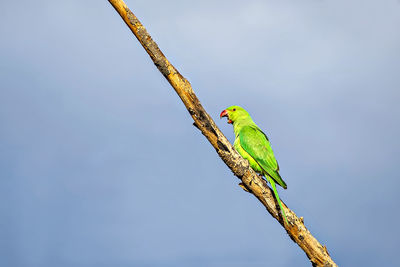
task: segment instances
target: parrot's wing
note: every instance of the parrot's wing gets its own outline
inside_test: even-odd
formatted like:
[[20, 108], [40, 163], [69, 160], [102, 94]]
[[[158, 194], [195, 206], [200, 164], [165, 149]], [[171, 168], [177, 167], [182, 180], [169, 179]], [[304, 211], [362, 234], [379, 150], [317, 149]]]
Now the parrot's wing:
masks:
[[286, 189], [287, 187], [286, 183], [284, 182], [279, 173], [279, 167], [267, 137], [258, 127], [250, 126], [245, 126], [239, 131], [240, 144], [243, 149], [258, 163], [263, 170], [281, 186]]

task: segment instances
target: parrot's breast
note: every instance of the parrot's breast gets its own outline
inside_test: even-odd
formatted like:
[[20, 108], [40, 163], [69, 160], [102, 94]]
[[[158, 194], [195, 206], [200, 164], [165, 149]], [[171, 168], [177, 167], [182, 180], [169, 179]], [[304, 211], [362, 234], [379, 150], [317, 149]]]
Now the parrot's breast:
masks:
[[255, 171], [260, 174], [264, 173], [263, 172], [261, 168], [257, 162], [255, 161], [253, 157], [252, 157], [244, 150], [240, 144], [240, 139], [237, 137], [234, 142], [234, 147], [239, 154], [245, 159], [248, 160], [250, 167]]

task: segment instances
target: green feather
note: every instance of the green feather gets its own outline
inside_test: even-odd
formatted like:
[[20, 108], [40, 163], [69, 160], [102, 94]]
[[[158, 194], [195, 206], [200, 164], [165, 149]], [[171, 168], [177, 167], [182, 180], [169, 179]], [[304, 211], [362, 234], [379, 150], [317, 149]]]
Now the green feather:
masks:
[[276, 198], [278, 203], [284, 219], [288, 225], [288, 223], [287, 218], [281, 202], [278, 194], [276, 188], [274, 180], [268, 176], [266, 176], [267, 180], [269, 181], [271, 185]]
[[269, 142], [264, 133], [256, 126], [243, 126], [239, 134], [240, 144], [243, 149], [257, 162], [263, 171], [262, 172], [264, 175], [264, 172], [274, 179], [279, 185], [286, 189], [287, 187], [286, 183], [284, 182], [279, 173], [279, 167]]
[[271, 184], [274, 194], [286, 223], [287, 223], [287, 219], [275, 185], [276, 182], [285, 189], [287, 189], [287, 185], [283, 180], [279, 173], [279, 166], [275, 157], [268, 138], [253, 121], [247, 111], [238, 106], [233, 106], [225, 110], [228, 112], [228, 118], [233, 124], [235, 135], [234, 147], [243, 158], [249, 161], [250, 166], [258, 173], [266, 177], [267, 181]]

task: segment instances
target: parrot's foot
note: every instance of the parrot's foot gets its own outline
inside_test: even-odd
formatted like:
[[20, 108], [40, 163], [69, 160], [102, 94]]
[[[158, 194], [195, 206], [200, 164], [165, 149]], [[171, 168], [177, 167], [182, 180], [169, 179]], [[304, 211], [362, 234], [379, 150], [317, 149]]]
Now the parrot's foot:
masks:
[[249, 191], [243, 183], [239, 183], [238, 185], [245, 191], [249, 193], [251, 193]]

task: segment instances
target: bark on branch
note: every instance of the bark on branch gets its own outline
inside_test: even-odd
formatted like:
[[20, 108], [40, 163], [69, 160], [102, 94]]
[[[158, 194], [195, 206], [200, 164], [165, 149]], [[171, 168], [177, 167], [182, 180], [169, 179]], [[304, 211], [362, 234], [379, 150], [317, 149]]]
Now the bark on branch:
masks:
[[218, 128], [212, 119], [202, 106], [195, 94], [190, 84], [167, 59], [153, 40], [145, 28], [134, 14], [130, 10], [122, 0], [108, 0], [115, 9], [120, 15], [149, 55], [158, 69], [169, 82], [183, 102], [194, 121], [194, 124], [208, 140], [221, 158], [232, 171], [242, 182], [245, 188], [251, 193], [265, 206], [267, 210], [285, 229], [287, 233], [294, 242], [298, 244], [310, 260], [313, 266], [337, 266], [330, 256], [325, 246], [321, 245], [311, 234], [305, 226], [303, 222], [303, 218], [299, 218], [282, 202], [289, 224], [285, 224], [279, 214], [278, 207], [272, 192], [265, 181], [256, 174], [249, 166], [248, 162], [245, 160], [236, 152], [231, 144]]

